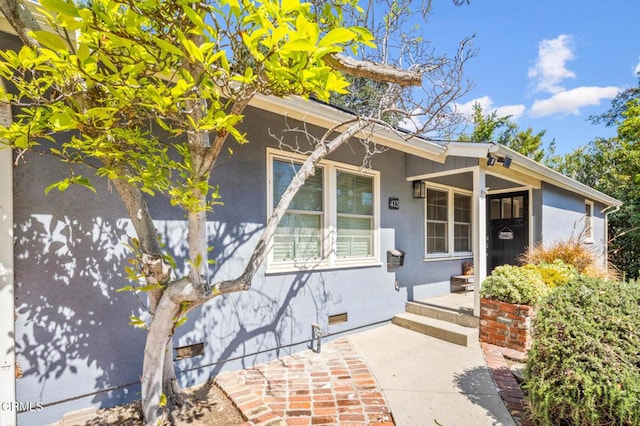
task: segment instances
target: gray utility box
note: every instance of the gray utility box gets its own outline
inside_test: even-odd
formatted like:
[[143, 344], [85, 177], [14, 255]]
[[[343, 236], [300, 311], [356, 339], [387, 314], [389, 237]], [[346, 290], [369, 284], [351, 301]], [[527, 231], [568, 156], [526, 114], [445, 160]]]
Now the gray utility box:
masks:
[[392, 249], [387, 251], [387, 265], [388, 269], [394, 269], [403, 266], [404, 262], [405, 252], [401, 250], [397, 249]]

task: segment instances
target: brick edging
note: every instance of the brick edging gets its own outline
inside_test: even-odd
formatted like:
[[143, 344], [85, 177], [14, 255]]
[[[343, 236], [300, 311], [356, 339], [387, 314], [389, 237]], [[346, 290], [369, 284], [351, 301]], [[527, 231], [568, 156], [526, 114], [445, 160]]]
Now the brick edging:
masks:
[[533, 426], [533, 422], [525, 418], [526, 405], [524, 393], [512, 372], [507, 366], [506, 359], [511, 359], [523, 363], [526, 359], [526, 353], [512, 349], [506, 348], [483, 342], [482, 341], [481, 346], [486, 362], [497, 389], [507, 409], [517, 426]]

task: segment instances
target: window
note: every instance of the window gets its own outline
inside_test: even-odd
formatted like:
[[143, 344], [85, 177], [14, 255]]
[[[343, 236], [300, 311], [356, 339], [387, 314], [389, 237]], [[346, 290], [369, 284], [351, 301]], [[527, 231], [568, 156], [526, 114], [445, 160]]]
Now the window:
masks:
[[584, 232], [585, 242], [590, 243], [594, 242], [593, 216], [594, 204], [592, 201], [585, 200], [585, 223]]
[[426, 201], [427, 205], [427, 230], [426, 234], [427, 246], [427, 254], [443, 254], [448, 253], [448, 192], [428, 188]]
[[[323, 161], [300, 189], [288, 207], [284, 216], [275, 232], [269, 257], [269, 266], [273, 269], [292, 267], [298, 268], [327, 267], [377, 262], [377, 245], [376, 241], [378, 224], [378, 173], [374, 171], [361, 172], [359, 168], [328, 161]], [[305, 157], [269, 149], [268, 160], [270, 165], [269, 212], [273, 211], [293, 178], [302, 165]]]
[[[322, 257], [322, 250], [321, 231], [324, 223], [323, 206], [323, 172], [322, 168], [317, 168], [314, 175], [310, 176], [291, 202], [275, 233], [273, 244], [273, 253], [274, 259], [318, 258]], [[297, 163], [273, 160], [273, 193], [274, 207], [278, 204], [282, 195], [301, 165]]]
[[472, 200], [470, 195], [462, 192], [455, 192], [451, 189], [427, 188], [426, 207], [426, 215], [425, 244], [427, 257], [444, 257], [470, 254], [472, 250]]
[[337, 242], [336, 253], [338, 257], [360, 257], [373, 256], [373, 178], [366, 176], [360, 176], [341, 171], [337, 171], [337, 190], [336, 194], [337, 204]]

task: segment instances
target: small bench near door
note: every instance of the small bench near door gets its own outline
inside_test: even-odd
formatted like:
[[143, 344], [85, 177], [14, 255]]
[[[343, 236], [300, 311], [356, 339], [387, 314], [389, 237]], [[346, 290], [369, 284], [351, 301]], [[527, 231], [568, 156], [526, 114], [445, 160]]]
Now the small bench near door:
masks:
[[464, 288], [465, 296], [471, 288], [473, 290], [474, 282], [474, 275], [458, 275], [456, 276], [452, 276], [450, 281], [451, 285], [451, 290], [452, 292], [456, 289]]

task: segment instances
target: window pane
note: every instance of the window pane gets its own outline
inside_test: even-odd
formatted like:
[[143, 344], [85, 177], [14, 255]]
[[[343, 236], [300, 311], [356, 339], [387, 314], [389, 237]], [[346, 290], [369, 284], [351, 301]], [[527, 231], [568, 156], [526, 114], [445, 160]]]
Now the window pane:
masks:
[[454, 229], [454, 252], [472, 252], [471, 243], [471, 224], [455, 224]]
[[[323, 187], [323, 168], [316, 168], [314, 175], [308, 177], [305, 183], [300, 189], [288, 207], [289, 210], [323, 211], [323, 199], [322, 195]], [[282, 195], [301, 166], [300, 164], [277, 160], [274, 160], [273, 167], [273, 184], [274, 208], [278, 203]]]
[[273, 253], [274, 259], [279, 260], [283, 260], [313, 258], [317, 258], [321, 256], [321, 249], [322, 245], [321, 236], [322, 215], [316, 214], [308, 214], [286, 213], [277, 228], [274, 236]]
[[373, 215], [373, 181], [372, 177], [355, 175], [343, 172], [337, 172], [337, 209], [338, 213], [343, 213], [367, 215]]
[[454, 222], [471, 222], [471, 197], [466, 195], [454, 194]]
[[427, 220], [434, 220], [447, 221], [448, 219], [447, 204], [448, 206], [447, 200], [448, 192], [440, 191], [432, 189], [427, 189]]
[[585, 203], [585, 237], [588, 238], [593, 238], [592, 217], [592, 209], [593, 205], [589, 203]]
[[513, 217], [516, 218], [523, 218], [525, 213], [524, 210], [524, 198], [523, 196], [513, 197]]
[[512, 198], [504, 198], [500, 201], [502, 201], [502, 219], [511, 219], [512, 217]]
[[500, 199], [492, 199], [490, 203], [490, 218], [491, 220], [500, 219], [501, 217], [501, 203]]
[[337, 221], [337, 242], [336, 253], [338, 257], [362, 257], [373, 256], [373, 218], [367, 218], [343, 217], [338, 216]]
[[448, 253], [447, 236], [447, 223], [431, 222], [427, 222], [427, 254]]
[[454, 252], [472, 252], [471, 244], [472, 242], [471, 235], [471, 196], [459, 194], [454, 194]]

